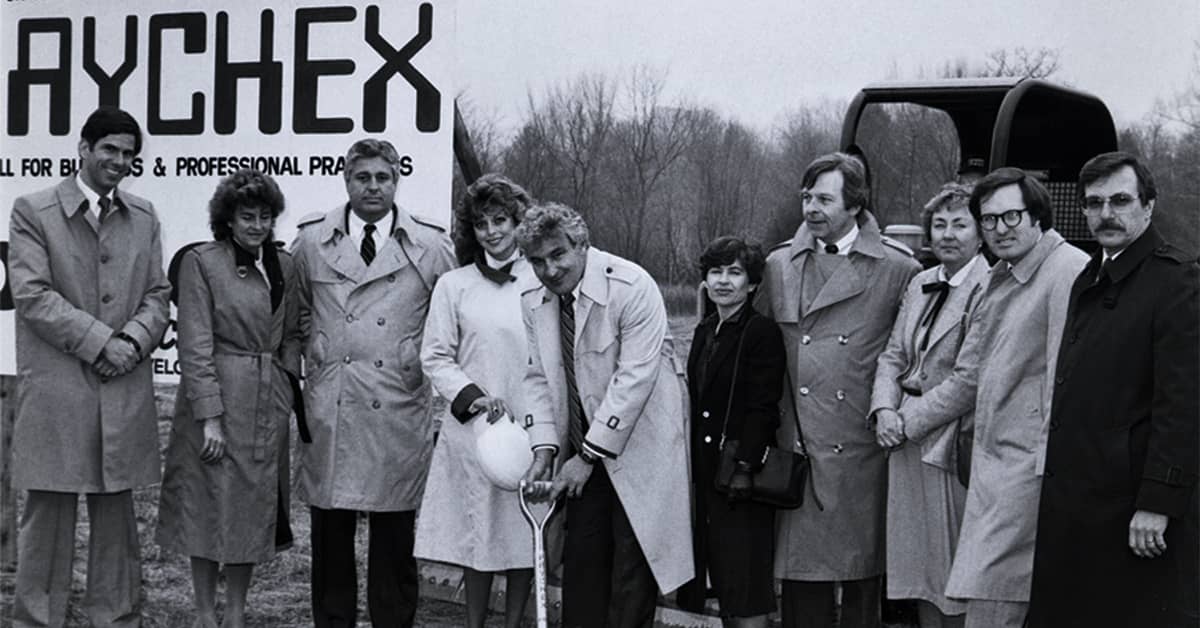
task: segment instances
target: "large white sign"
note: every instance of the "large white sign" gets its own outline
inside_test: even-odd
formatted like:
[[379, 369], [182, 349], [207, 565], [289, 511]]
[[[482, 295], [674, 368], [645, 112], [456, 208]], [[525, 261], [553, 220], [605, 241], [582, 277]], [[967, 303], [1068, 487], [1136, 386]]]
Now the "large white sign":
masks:
[[[301, 218], [346, 202], [342, 173], [345, 152], [355, 140], [373, 136], [393, 142], [401, 156], [401, 178], [396, 201], [410, 212], [448, 226], [451, 210], [455, 16], [453, 1], [379, 0], [286, 0], [267, 2], [236, 0], [123, 0], [119, 2], [81, 2], [74, 0], [5, 0], [0, 6], [0, 115], [4, 129], [0, 155], [0, 320], [0, 374], [15, 374], [14, 313], [7, 278], [8, 218], [17, 196], [54, 185], [77, 170], [80, 127], [98, 105], [116, 105], [130, 112], [143, 126], [143, 149], [123, 187], [154, 202], [163, 225], [164, 266], [182, 245], [211, 238], [207, 223], [207, 203], [220, 179], [241, 167], [255, 167], [274, 176], [288, 200], [275, 237], [289, 243]], [[177, 380], [174, 321], [153, 358], [156, 379]]]

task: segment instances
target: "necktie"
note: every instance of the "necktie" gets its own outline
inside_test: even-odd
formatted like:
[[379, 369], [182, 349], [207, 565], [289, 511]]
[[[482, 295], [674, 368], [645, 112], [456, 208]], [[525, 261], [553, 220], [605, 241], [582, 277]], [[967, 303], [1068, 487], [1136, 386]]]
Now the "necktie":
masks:
[[1109, 265], [1110, 259], [1106, 256], [1102, 258], [1101, 263], [1098, 268], [1094, 284], [1098, 284], [1105, 276], [1107, 267]]
[[364, 233], [360, 249], [360, 253], [365, 264], [369, 267], [376, 255], [376, 247], [373, 235], [376, 229], [375, 224], [366, 224], [363, 229]]
[[99, 209], [98, 220], [102, 224], [111, 210], [111, 199], [107, 197], [100, 197], [98, 200]]
[[838, 246], [835, 244], [825, 244], [824, 249], [825, 253], [830, 254], [838, 254], [839, 250]]
[[950, 289], [950, 285], [944, 281], [938, 281], [933, 283], [923, 284], [922, 289], [923, 294], [938, 293], [932, 306], [922, 322], [925, 329], [919, 349], [923, 351], [927, 348], [931, 331], [939, 313], [947, 299]]
[[569, 441], [576, 452], [581, 451], [586, 427], [586, 420], [580, 399], [575, 372], [574, 351], [575, 327], [575, 315], [573, 305], [575, 299], [572, 294], [560, 295], [560, 343], [568, 394], [569, 426]]

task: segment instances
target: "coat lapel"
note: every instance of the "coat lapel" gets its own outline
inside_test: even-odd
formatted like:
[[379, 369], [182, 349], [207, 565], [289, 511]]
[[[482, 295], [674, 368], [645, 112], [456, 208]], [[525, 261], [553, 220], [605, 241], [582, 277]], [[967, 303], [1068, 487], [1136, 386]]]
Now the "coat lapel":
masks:
[[[802, 314], [806, 317], [817, 311], [852, 298], [863, 292], [866, 284], [863, 278], [869, 264], [868, 258], [879, 259], [884, 257], [883, 246], [877, 222], [869, 211], [863, 209], [858, 216], [859, 234], [854, 243], [848, 256], [848, 263], [842, 264], [826, 281], [808, 309]], [[796, 235], [796, 241], [802, 242], [801, 246], [809, 250], [809, 255], [800, 257], [806, 258], [813, 254], [814, 237], [808, 229], [807, 224], [802, 224]], [[803, 273], [803, 263], [812, 263], [804, 259], [797, 270]], [[795, 257], [792, 264], [796, 264]]]
[[[929, 347], [933, 347], [950, 331], [957, 328], [966, 314], [967, 309], [971, 303], [978, 300], [980, 296], [976, 290], [976, 286], [986, 280], [989, 268], [984, 258], [979, 257], [974, 263], [970, 272], [962, 284], [952, 290], [938, 317], [930, 334]], [[929, 302], [935, 295], [927, 295], [926, 308], [930, 307]], [[922, 309], [923, 316], [926, 309]]]
[[542, 288], [542, 302], [533, 309], [534, 337], [539, 339], [538, 345], [544, 373], [555, 390], [564, 390], [565, 383], [562, 379], [564, 370], [562, 360], [557, 298]]
[[359, 283], [366, 268], [358, 251], [346, 231], [346, 215], [347, 207], [343, 205], [335, 208], [327, 213], [321, 225], [322, 231], [319, 238], [321, 245], [318, 249], [321, 257], [333, 270], [357, 283]]
[[578, 349], [580, 338], [585, 337], [586, 331], [590, 329], [593, 306], [597, 304], [604, 305], [608, 302], [608, 280], [605, 272], [606, 262], [602, 257], [599, 251], [589, 247], [584, 274], [581, 279], [580, 288], [581, 297], [578, 301], [576, 316], [575, 348]]

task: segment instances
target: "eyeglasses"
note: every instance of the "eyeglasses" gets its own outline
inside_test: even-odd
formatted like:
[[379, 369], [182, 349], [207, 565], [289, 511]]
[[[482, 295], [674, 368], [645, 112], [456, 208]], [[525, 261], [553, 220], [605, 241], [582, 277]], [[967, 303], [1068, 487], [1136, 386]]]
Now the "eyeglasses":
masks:
[[1110, 206], [1114, 213], [1124, 213], [1132, 211], [1135, 208], [1134, 203], [1138, 198], [1125, 192], [1121, 192], [1105, 198], [1100, 196], [1088, 196], [1083, 199], [1083, 214], [1090, 216], [1096, 216], [1103, 212], [1106, 205]]
[[1019, 225], [1022, 219], [1022, 213], [1027, 212], [1027, 209], [1010, 209], [998, 214], [981, 214], [979, 224], [983, 230], [991, 231], [996, 229], [998, 221], [1002, 221], [1008, 227], [1015, 227]]

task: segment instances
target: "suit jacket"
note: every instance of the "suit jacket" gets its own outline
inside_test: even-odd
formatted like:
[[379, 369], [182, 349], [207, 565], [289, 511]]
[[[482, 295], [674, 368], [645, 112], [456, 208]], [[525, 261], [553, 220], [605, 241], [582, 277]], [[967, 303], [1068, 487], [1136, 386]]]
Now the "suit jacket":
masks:
[[[602, 461], [662, 593], [669, 592], [693, 577], [686, 427], [683, 392], [669, 338], [666, 309], [658, 287], [648, 273], [631, 262], [596, 249], [589, 249], [576, 308], [575, 371], [580, 398], [589, 424], [585, 440], [596, 447], [616, 455]], [[567, 396], [559, 333], [559, 299], [540, 284], [530, 281], [522, 292], [522, 310], [529, 347], [530, 362], [524, 381], [532, 447], [551, 445], [565, 452], [568, 445]]]
[[[1153, 225], [1109, 264], [1098, 282], [1099, 252], [1072, 285], [1070, 310], [1060, 350], [1039, 516], [1030, 617], [1034, 626], [1063, 626], [1077, 622], [1092, 626], [1195, 626], [1198, 594], [1197, 467], [1200, 462], [1200, 403], [1197, 392], [1200, 370], [1200, 265], [1181, 251], [1165, 243]], [[1156, 559], [1137, 558], [1128, 547], [1128, 526], [1135, 511], [1140, 509], [1168, 515], [1166, 554]]]
[[[931, 389], [951, 373], [969, 324], [970, 317], [978, 303], [990, 269], [984, 257], [978, 256], [963, 283], [951, 290], [929, 334], [928, 346], [923, 353], [919, 349], [922, 319], [928, 314], [936, 295], [923, 293], [923, 286], [938, 279], [939, 266], [922, 271], [909, 283], [886, 348], [878, 358], [871, 400], [871, 415], [881, 409], [900, 409], [917, 397], [903, 395], [902, 388], [924, 392]], [[957, 455], [955, 437], [959, 429], [970, 430], [973, 426], [973, 418], [969, 412], [958, 421], [953, 418], [944, 422], [930, 422], [927, 417], [905, 415], [906, 435], [920, 447], [924, 462], [952, 473], [956, 471]]]
[[420, 503], [433, 445], [430, 384], [422, 373], [419, 355], [424, 324], [434, 284], [440, 275], [456, 267], [452, 244], [441, 228], [419, 222], [399, 208], [392, 233], [377, 245], [377, 256], [367, 267], [346, 228], [346, 205], [302, 221], [293, 249], [307, 380], [304, 395], [312, 442], [300, 445], [297, 494], [305, 502], [317, 507], [375, 511], [413, 511]]
[[899, 245], [882, 237], [874, 217], [864, 210], [859, 217], [859, 235], [841, 268], [828, 278], [806, 310], [802, 311], [806, 264], [815, 263], [814, 237], [804, 224], [790, 242], [769, 254], [757, 305], [781, 327], [785, 341], [790, 376], [782, 405], [779, 441], [801, 451], [795, 428], [797, 411], [811, 465], [809, 491], [803, 508], [779, 512], [775, 576], [798, 580], [822, 581], [864, 579], [883, 573], [884, 516], [886, 504], [886, 455], [877, 444], [868, 416], [875, 363], [890, 334], [904, 289], [920, 267]]
[[114, 190], [115, 209], [102, 224], [85, 207], [86, 199], [72, 176], [56, 186], [16, 199], [10, 218], [10, 283], [15, 307], [18, 386], [12, 449], [14, 453], [14, 486], [21, 489], [93, 493], [122, 491], [157, 482], [160, 476], [157, 418], [150, 361], [143, 359], [132, 372], [104, 382], [90, 367], [114, 332], [125, 332], [139, 344], [144, 358], [150, 355], [167, 327], [169, 285], [163, 272], [160, 223], [150, 202], [127, 192]]

